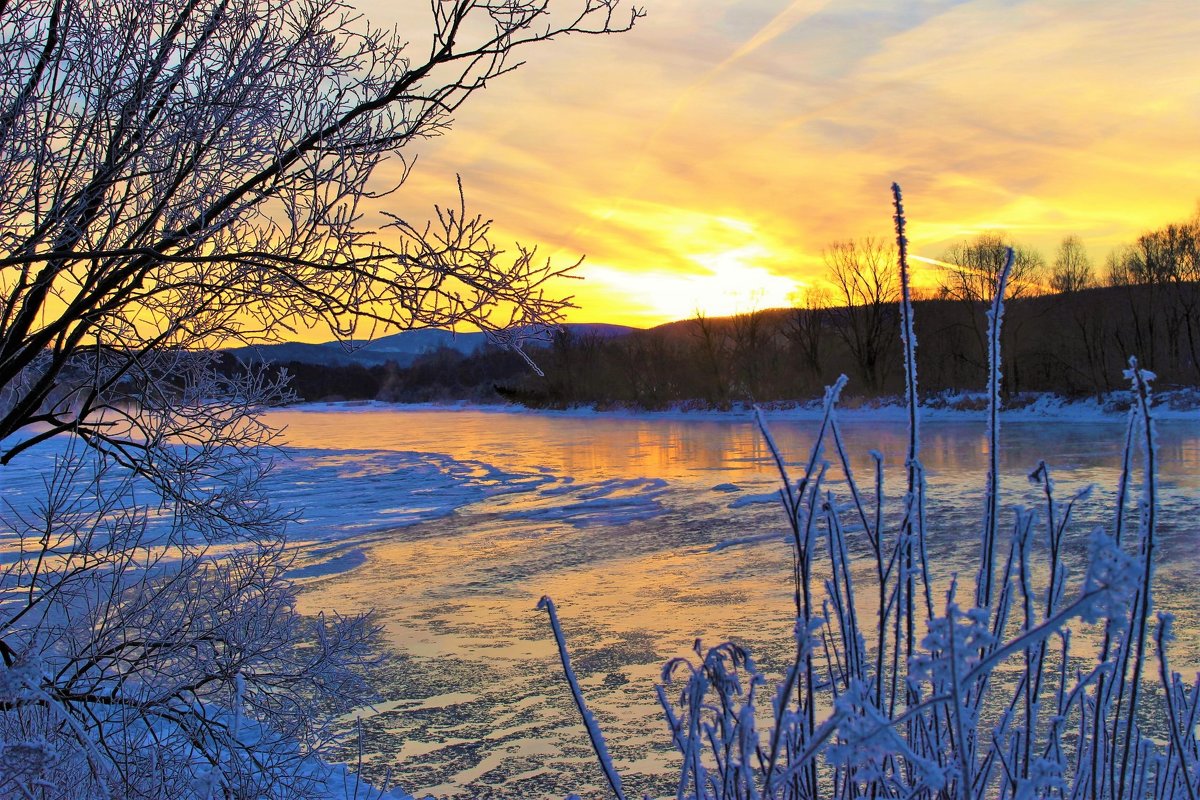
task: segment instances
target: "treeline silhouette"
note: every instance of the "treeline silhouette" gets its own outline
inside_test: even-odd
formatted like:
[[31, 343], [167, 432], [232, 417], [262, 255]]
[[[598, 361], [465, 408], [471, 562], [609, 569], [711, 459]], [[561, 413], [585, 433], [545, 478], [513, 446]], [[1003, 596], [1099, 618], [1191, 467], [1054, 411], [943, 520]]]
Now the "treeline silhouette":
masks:
[[[899, 336], [887, 334], [875, 354], [859, 354], [847, 321], [848, 308], [764, 310], [722, 319], [696, 319], [605, 341], [560, 334], [541, 358], [546, 378], [525, 377], [504, 388], [503, 395], [527, 405], [553, 407], [587, 404], [658, 409], [682, 402], [723, 409], [738, 401], [770, 402], [818, 398], [825, 387], [843, 371], [854, 378], [846, 394], [862, 397], [900, 395], [903, 390]], [[1198, 374], [1182, 325], [1176, 328], [1157, 305], [1157, 293], [1149, 287], [1133, 286], [1022, 298], [1006, 305], [1003, 392], [1010, 397], [1021, 392], [1049, 392], [1070, 397], [1102, 394], [1124, 385], [1123, 372], [1131, 353], [1160, 376], [1159, 387], [1197, 384]], [[983, 388], [986, 378], [986, 351], [977, 334], [985, 325], [984, 311], [951, 299], [929, 299], [914, 303], [921, 395]], [[898, 329], [897, 311], [892, 307], [879, 314], [883, 326]]]
[[[444, 346], [419, 356], [407, 367], [390, 360], [381, 365], [341, 364], [322, 364], [294, 361], [277, 362], [268, 365], [268, 377], [277, 377], [281, 371], [290, 375], [289, 386], [298, 399], [309, 402], [323, 401], [374, 400], [409, 403], [466, 400], [480, 402], [494, 402], [501, 398], [495, 388], [497, 384], [518, 383], [530, 370], [528, 363], [515, 352], [488, 345], [468, 355]], [[231, 373], [245, 369], [236, 357], [229, 353], [223, 355], [223, 369]]]
[[[813, 399], [842, 371], [854, 377], [847, 394], [865, 398], [902, 393], [899, 336], [886, 334], [874, 359], [855, 353], [849, 308], [766, 309], [726, 318], [696, 318], [616, 337], [558, 331], [545, 347], [530, 352], [546, 375], [537, 377], [518, 354], [490, 346], [467, 355], [446, 347], [420, 356], [409, 366], [318, 365], [295, 362], [279, 365], [292, 376], [291, 388], [305, 401], [371, 399], [394, 402], [494, 401], [501, 398], [533, 407], [560, 408], [582, 404], [659, 410], [680, 403], [723, 409], [739, 401], [765, 402]], [[1069, 397], [1107, 393], [1124, 385], [1123, 371], [1131, 354], [1159, 375], [1158, 387], [1200, 384], [1200, 376], [1185, 319], [1167, 310], [1161, 287], [1130, 285], [1020, 298], [1009, 302], [1005, 313], [1004, 393], [1051, 392]], [[985, 325], [984, 311], [952, 299], [925, 299], [914, 304], [922, 394], [981, 389], [986, 377], [986, 354], [978, 335]], [[881, 312], [881, 329], [899, 326], [894, 307]], [[1200, 295], [1200, 283], [1179, 287]]]
[[[835, 242], [824, 253], [827, 270], [825, 288], [806, 292], [796, 308], [757, 310], [724, 318], [699, 317], [622, 335], [561, 329], [531, 355], [546, 374], [538, 377], [518, 354], [489, 346], [469, 355], [445, 348], [419, 356], [410, 366], [326, 366], [288, 362], [293, 388], [302, 399], [375, 399], [398, 402], [506, 399], [533, 407], [561, 408], [577, 405], [655, 409], [681, 404], [724, 409], [737, 402], [811, 401], [841, 372], [853, 377], [848, 394], [866, 398], [901, 394], [903, 387], [894, 252], [880, 239]], [[1104, 394], [1125, 385], [1123, 374], [1130, 354], [1158, 375], [1157, 387], [1200, 384], [1200, 220], [1154, 230], [1108, 256], [1103, 278], [1098, 278], [1078, 237], [1066, 237], [1052, 262], [1002, 236], [988, 234], [952, 247], [944, 254], [941, 284], [914, 303], [921, 395], [981, 390], [987, 375], [986, 310], [1010, 248], [1014, 258], [1003, 329], [1003, 391], [1008, 398], [1027, 392], [1050, 392], [1069, 397]]]

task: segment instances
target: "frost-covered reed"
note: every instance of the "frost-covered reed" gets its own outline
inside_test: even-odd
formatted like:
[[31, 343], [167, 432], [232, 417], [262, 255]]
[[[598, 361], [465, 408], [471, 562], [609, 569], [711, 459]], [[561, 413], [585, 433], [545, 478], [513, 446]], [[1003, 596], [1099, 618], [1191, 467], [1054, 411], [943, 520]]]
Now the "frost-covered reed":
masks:
[[[1133, 397], [1112, 523], [1086, 536], [1086, 554], [1073, 554], [1065, 535], [1087, 490], [1061, 501], [1044, 461], [1029, 476], [1045, 498], [1042, 509], [1017, 509], [1011, 521], [1002, 521], [999, 491], [1000, 332], [1004, 313], [1005, 274], [1000, 277], [989, 315], [989, 463], [980, 533], [980, 554], [973, 592], [966, 592], [957, 574], [941, 574], [927, 556], [926, 484], [921, 463], [916, 366], [904, 217], [899, 186], [893, 186], [903, 296], [901, 314], [909, 424], [906, 491], [898, 519], [884, 512], [882, 455], [873, 452], [873, 487], [864, 489], [850, 464], [838, 424], [837, 404], [844, 377], [828, 389], [815, 442], [799, 476], [792, 475], [761, 414], [755, 418], [779, 470], [781, 504], [790, 524], [796, 622], [794, 657], [768, 699], [767, 679], [744, 649], [730, 642], [666, 664], [658, 692], [673, 743], [681, 755], [677, 800], [880, 798], [1123, 800], [1195, 799], [1200, 788], [1200, 678], [1190, 685], [1170, 669], [1167, 653], [1172, 617], [1161, 613], [1151, 625], [1156, 515], [1155, 436], [1149, 374], [1131, 358], [1127, 374]], [[830, 471], [844, 475], [847, 494], [836, 496], [830, 487]], [[1127, 507], [1136, 505], [1136, 538], [1127, 531]], [[1084, 574], [1072, 580], [1067, 563], [1085, 560]], [[869, 570], [853, 562], [851, 551], [868, 553]], [[598, 753], [608, 775], [616, 772], [602, 748]], [[849, 530], [861, 527], [865, 542], [851, 541]]]

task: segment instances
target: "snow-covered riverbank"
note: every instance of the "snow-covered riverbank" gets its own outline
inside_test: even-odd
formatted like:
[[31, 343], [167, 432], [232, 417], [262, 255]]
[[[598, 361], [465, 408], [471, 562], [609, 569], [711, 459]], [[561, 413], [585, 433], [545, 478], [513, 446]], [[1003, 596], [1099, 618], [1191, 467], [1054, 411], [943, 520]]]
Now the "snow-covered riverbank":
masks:
[[[442, 403], [387, 403], [379, 401], [347, 401], [343, 402], [298, 404], [289, 408], [300, 411], [335, 412], [377, 411], [385, 409], [439, 411], [473, 411], [490, 413], [543, 415], [555, 417], [581, 417], [596, 416], [644, 419], [751, 419], [754, 405], [749, 403], [735, 403], [726, 409], [713, 408], [701, 403], [682, 403], [660, 411], [622, 407], [600, 408], [589, 406], [555, 409], [532, 408], [506, 403], [485, 404], [466, 401]], [[1076, 422], [1114, 421], [1126, 418], [1129, 407], [1129, 391], [1120, 391], [1099, 397], [1069, 398], [1043, 393], [1031, 393], [1009, 399], [1002, 411], [1004, 421], [1019, 422], [1050, 420], [1067, 423]], [[981, 392], [959, 392], [926, 398], [921, 407], [922, 420], [961, 420], [984, 419], [987, 407], [986, 393]], [[1181, 387], [1154, 393], [1154, 411], [1156, 419], [1200, 421], [1200, 387]], [[843, 398], [839, 405], [839, 418], [902, 422], [908, 416], [901, 397], [870, 399]], [[818, 420], [822, 413], [821, 399], [803, 401], [766, 403], [759, 406], [773, 418], [792, 420]]]

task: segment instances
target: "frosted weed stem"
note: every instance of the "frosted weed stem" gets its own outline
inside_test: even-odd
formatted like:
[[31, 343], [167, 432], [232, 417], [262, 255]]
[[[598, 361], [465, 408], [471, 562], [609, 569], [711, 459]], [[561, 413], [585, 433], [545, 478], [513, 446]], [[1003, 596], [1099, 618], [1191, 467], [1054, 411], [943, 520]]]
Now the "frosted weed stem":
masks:
[[537, 605], [537, 609], [547, 611], [562, 665], [571, 690], [574, 701], [580, 713], [588, 733], [593, 748], [603, 770], [607, 781], [618, 800], [625, 800], [620, 777], [613, 765], [601, 731], [593, 716], [586, 706], [584, 699], [575, 674], [572, 668], [564, 637], [553, 600], [548, 596], [543, 596]]

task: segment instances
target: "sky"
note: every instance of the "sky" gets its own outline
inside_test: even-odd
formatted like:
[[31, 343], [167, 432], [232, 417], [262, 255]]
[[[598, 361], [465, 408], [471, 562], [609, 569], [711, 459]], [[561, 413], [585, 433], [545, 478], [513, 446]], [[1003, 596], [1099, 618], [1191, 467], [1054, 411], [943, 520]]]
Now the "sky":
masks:
[[[903, 186], [913, 253], [936, 260], [953, 243], [998, 230], [1052, 258], [1063, 236], [1078, 235], [1096, 262], [1149, 229], [1193, 216], [1200, 200], [1200, 9], [1195, 0], [1151, 2], [1088, 0], [989, 1], [645, 0], [646, 17], [624, 35], [566, 38], [525, 50], [527, 64], [468, 99], [446, 135], [415, 145], [416, 165], [403, 189], [387, 201], [409, 219], [456, 200], [455, 175], [461, 175], [470, 208], [494, 220], [497, 243], [538, 244], [540, 253], [567, 264], [585, 256], [574, 280], [558, 289], [576, 298], [567, 320], [649, 326], [702, 313], [713, 316], [793, 304], [824, 275], [822, 251], [833, 242], [866, 236], [891, 237], [891, 181]], [[407, 24], [429, 6], [413, 0], [360, 0], [358, 7], [380, 24]], [[935, 284], [936, 267], [922, 266], [917, 281]]]

